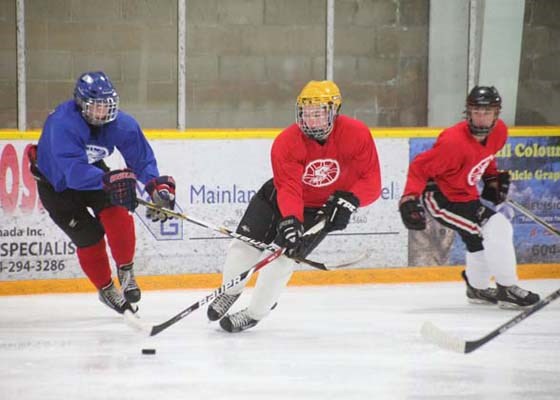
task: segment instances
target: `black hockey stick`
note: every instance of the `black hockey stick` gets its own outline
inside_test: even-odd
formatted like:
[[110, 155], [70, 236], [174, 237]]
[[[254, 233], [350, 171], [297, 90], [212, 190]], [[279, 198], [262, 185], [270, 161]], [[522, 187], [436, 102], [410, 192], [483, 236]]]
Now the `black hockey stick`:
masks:
[[530, 308], [526, 309], [518, 315], [484, 336], [476, 340], [466, 341], [449, 334], [442, 330], [431, 322], [425, 322], [421, 329], [421, 333], [424, 338], [434, 344], [442, 348], [459, 353], [470, 353], [474, 351], [527, 318], [528, 317], [546, 306], [560, 296], [560, 288]]
[[[156, 211], [162, 212], [168, 216], [184, 220], [205, 228], [224, 234], [228, 236], [242, 241], [251, 246], [261, 250], [267, 250], [271, 252], [274, 252], [280, 248], [277, 245], [264, 243], [243, 235], [234, 232], [227, 228], [213, 225], [182, 213], [177, 212], [157, 205], [139, 198], [137, 198], [138, 203]], [[311, 260], [301, 257], [291, 257], [294, 261], [305, 264], [316, 269], [325, 270], [334, 269], [349, 266], [367, 258], [367, 254], [360, 254], [358, 257], [335, 264], [327, 264]], [[315, 232], [319, 232], [318, 228]], [[314, 226], [311, 230], [315, 228]]]
[[282, 255], [286, 249], [280, 248], [270, 254], [249, 269], [238, 275], [198, 301], [171, 318], [158, 325], [147, 325], [134, 314], [127, 309], [124, 313], [124, 319], [127, 324], [137, 330], [149, 336], [154, 336], [181, 320], [197, 309], [209, 303], [228, 289], [237, 285], [246, 279], [248, 279], [256, 272]]
[[554, 234], [560, 236], [560, 231], [537, 216], [529, 210], [519, 203], [513, 200], [509, 199], [505, 201], [512, 206], [517, 210], [522, 213], [526, 216], [542, 226]]
[[[150, 336], [156, 335], [187, 316], [202, 306], [212, 301], [227, 290], [239, 284], [246, 279], [249, 279], [253, 274], [284, 254], [286, 248], [277, 248], [275, 251], [254, 265], [249, 269], [243, 272], [224, 284], [214, 291], [168, 320], [158, 325], [147, 325], [134, 314], [127, 309], [123, 315], [126, 323], [135, 329]], [[322, 220], [305, 232], [305, 236], [316, 234], [321, 232], [325, 225], [325, 220]]]

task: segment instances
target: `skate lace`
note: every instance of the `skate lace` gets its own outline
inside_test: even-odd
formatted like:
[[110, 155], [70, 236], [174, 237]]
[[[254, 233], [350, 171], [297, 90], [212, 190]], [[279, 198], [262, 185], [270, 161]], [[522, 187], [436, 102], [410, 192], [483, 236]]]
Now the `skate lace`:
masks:
[[122, 307], [126, 302], [126, 299], [118, 292], [114, 286], [115, 285], [112, 285], [108, 288], [102, 289], [103, 295], [104, 298], [109, 302], [114, 305], [118, 307]]
[[239, 327], [245, 326], [250, 324], [254, 319], [249, 316], [246, 309], [243, 310], [238, 312], [234, 314], [229, 316], [232, 326]]
[[212, 307], [216, 312], [221, 313], [225, 313], [231, 307], [238, 297], [239, 296], [235, 295], [222, 294], [212, 305]]
[[139, 288], [135, 280], [134, 274], [131, 268], [119, 268], [118, 272], [119, 282], [123, 290], [127, 291], [139, 289]]
[[508, 290], [509, 292], [519, 298], [523, 298], [527, 297], [530, 293], [530, 292], [518, 286], [514, 285], [508, 288]]

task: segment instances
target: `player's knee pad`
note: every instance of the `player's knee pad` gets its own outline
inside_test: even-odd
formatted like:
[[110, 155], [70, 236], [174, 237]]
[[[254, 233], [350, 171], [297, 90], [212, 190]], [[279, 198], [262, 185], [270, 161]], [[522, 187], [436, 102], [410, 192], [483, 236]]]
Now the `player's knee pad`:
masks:
[[[235, 239], [230, 243], [223, 269], [223, 283], [227, 282], [234, 278], [238, 275], [247, 270], [257, 263], [262, 254], [261, 251], [248, 245], [240, 240]], [[235, 294], [240, 293], [243, 289], [245, 283], [238, 285], [230, 290], [228, 290], [228, 294]]]
[[56, 224], [61, 228], [77, 247], [86, 247], [91, 246], [99, 242], [103, 238], [105, 233], [103, 228], [99, 221], [86, 212], [75, 215], [51, 215], [51, 217]]
[[98, 216], [105, 231], [112, 255], [118, 266], [131, 263], [134, 257], [136, 239], [133, 219], [126, 208], [122, 207], [108, 207], [99, 212]]
[[494, 213], [482, 227], [483, 238], [485, 242], [505, 241], [511, 241], [513, 236], [513, 229], [512, 225], [508, 219], [504, 215], [500, 213]]
[[494, 275], [497, 283], [507, 286], [517, 283], [516, 265], [517, 265], [515, 250], [513, 243], [513, 228], [510, 222], [505, 216], [500, 213], [495, 213], [482, 228], [484, 240], [484, 251], [487, 263], [492, 275]]

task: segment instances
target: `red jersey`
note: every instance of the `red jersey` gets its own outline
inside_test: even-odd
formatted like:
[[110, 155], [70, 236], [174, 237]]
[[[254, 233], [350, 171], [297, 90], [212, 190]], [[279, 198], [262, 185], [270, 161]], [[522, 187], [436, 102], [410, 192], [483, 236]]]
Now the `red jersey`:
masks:
[[304, 207], [321, 207], [336, 190], [352, 192], [359, 200], [362, 207], [371, 204], [380, 196], [381, 190], [380, 168], [376, 147], [368, 127], [359, 121], [340, 114], [335, 121], [333, 130], [323, 145], [305, 135], [295, 123], [280, 133], [272, 144], [271, 157], [278, 206], [283, 217], [292, 215], [302, 221]]
[[432, 148], [418, 155], [409, 166], [408, 176], [403, 195], [421, 195], [429, 178], [433, 179], [447, 199], [454, 202], [465, 202], [479, 199], [479, 193], [476, 185], [482, 176], [488, 176], [497, 175], [497, 169], [495, 155], [504, 145], [507, 139], [507, 128], [503, 120], [499, 119], [483, 144], [478, 142], [470, 132], [467, 121], [463, 121], [443, 131]]

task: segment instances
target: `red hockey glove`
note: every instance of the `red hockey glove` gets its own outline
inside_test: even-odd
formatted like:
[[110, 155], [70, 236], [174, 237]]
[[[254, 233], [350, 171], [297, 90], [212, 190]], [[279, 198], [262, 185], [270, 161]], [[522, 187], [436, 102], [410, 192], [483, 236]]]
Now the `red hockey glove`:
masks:
[[116, 170], [108, 172], [102, 178], [104, 191], [109, 195], [110, 200], [113, 205], [125, 207], [132, 212], [138, 205], [136, 198], [136, 176], [132, 170], [128, 169], [124, 169], [122, 170]]
[[29, 165], [30, 171], [36, 181], [43, 181], [44, 179], [37, 166], [38, 160], [37, 162], [37, 158], [38, 146], [34, 144], [29, 146], [27, 150], [27, 154], [29, 162]]
[[399, 210], [403, 223], [407, 229], [414, 230], [424, 230], [426, 227], [426, 219], [425, 212], [418, 198], [415, 196], [408, 195], [410, 196], [403, 196], [399, 203]]
[[[146, 185], [146, 190], [150, 195], [154, 204], [167, 209], [173, 210], [175, 206], [175, 180], [170, 176], [160, 176], [149, 181]], [[159, 221], [164, 222], [169, 218], [165, 213], [148, 208], [146, 210], [146, 216], [153, 221]]]
[[481, 194], [481, 197], [486, 200], [490, 201], [496, 205], [500, 204], [506, 200], [509, 189], [511, 178], [509, 171], [499, 171], [497, 175], [486, 177], [483, 178], [484, 184], [483, 190]]

